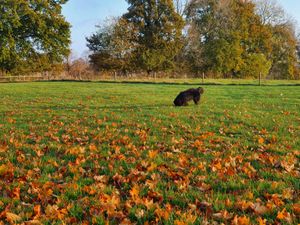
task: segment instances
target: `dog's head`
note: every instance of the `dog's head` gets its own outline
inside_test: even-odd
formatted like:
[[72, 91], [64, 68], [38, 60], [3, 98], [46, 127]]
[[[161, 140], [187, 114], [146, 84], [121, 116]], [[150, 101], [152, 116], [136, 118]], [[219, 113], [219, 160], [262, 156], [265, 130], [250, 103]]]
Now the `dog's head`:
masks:
[[203, 94], [204, 93], [204, 89], [201, 87], [196, 88], [198, 89], [200, 94]]

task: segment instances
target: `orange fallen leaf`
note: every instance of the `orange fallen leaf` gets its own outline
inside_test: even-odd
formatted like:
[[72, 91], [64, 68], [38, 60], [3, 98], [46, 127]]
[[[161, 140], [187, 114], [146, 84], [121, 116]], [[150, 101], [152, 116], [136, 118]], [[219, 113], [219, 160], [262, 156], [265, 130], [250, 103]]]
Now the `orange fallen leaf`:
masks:
[[130, 194], [133, 200], [135, 200], [139, 199], [139, 189], [138, 185], [134, 185], [132, 189], [130, 190]]
[[34, 207], [35, 219], [40, 217], [41, 213], [41, 206], [39, 205], [35, 205]]
[[249, 208], [252, 209], [255, 207], [254, 203], [250, 201], [241, 200], [241, 201], [236, 202], [235, 206], [239, 209], [243, 211], [245, 211], [249, 209]]
[[258, 142], [259, 144], [263, 144], [265, 142], [264, 138], [260, 137], [259, 136]]
[[184, 222], [179, 220], [175, 220], [174, 223], [176, 225], [185, 225], [188, 224]]
[[15, 213], [6, 212], [6, 218], [8, 222], [12, 223], [16, 223], [21, 221], [22, 219], [19, 215], [13, 214]]
[[231, 201], [228, 197], [225, 201], [225, 206], [227, 207], [231, 207], [233, 203]]
[[281, 220], [285, 220], [290, 223], [292, 222], [292, 219], [290, 213], [286, 211], [286, 209], [285, 207], [282, 211], [278, 212], [277, 217], [277, 219]]
[[2, 176], [6, 174], [9, 170], [9, 167], [7, 165], [3, 164], [0, 166], [0, 176]]
[[259, 224], [260, 225], [266, 225], [267, 224], [267, 220], [266, 219], [262, 219], [260, 216], [257, 220], [257, 221]]
[[300, 203], [295, 204], [293, 206], [293, 210], [296, 215], [300, 215]]
[[157, 215], [159, 219], [162, 218], [165, 220], [168, 220], [170, 215], [169, 211], [171, 210], [160, 209], [162, 208], [158, 208], [155, 210], [155, 214]]
[[7, 151], [8, 147], [3, 145], [0, 145], [0, 153], [3, 153]]
[[249, 225], [250, 223], [250, 219], [248, 217], [244, 216], [241, 217], [235, 216], [233, 220], [232, 224], [237, 225]]
[[28, 225], [42, 225], [42, 223], [38, 220], [29, 220], [31, 221], [26, 221], [25, 224]]
[[158, 153], [157, 149], [156, 151], [152, 150], [154, 151], [149, 151], [148, 156], [149, 154], [150, 159], [151, 159], [155, 158]]
[[222, 168], [222, 164], [219, 162], [215, 163], [212, 167], [212, 171], [214, 171], [214, 172], [218, 170], [221, 170]]
[[90, 151], [97, 151], [97, 146], [95, 144], [91, 144], [89, 147]]
[[9, 118], [7, 119], [8, 123], [12, 124], [16, 122], [17, 121], [11, 118]]
[[14, 188], [12, 194], [13, 192], [13, 199], [20, 199], [20, 189], [21, 188], [18, 187]]

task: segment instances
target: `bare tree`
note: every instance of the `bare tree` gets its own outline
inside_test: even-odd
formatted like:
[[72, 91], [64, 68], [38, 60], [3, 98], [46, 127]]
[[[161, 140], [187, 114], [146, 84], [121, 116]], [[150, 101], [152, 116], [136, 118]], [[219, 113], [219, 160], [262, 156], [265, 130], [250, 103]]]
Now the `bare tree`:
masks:
[[84, 79], [83, 78], [83, 75], [85, 75], [87, 74], [89, 69], [89, 65], [87, 61], [81, 58], [74, 60], [71, 65], [70, 70], [70, 75], [74, 78], [80, 80]]
[[73, 50], [71, 50], [69, 54], [65, 59], [65, 70], [66, 70], [68, 74], [70, 74], [72, 65], [73, 63], [78, 57], [75, 51]]
[[261, 17], [263, 25], [264, 24], [265, 25], [269, 24], [270, 25], [278, 25], [285, 24], [291, 20], [291, 18], [289, 18], [282, 7], [278, 2], [277, 0], [253, 0], [253, 1], [256, 5], [256, 10], [257, 14]]
[[174, 4], [175, 8], [176, 11], [179, 15], [184, 16], [185, 12], [186, 9], [188, 5], [191, 1], [192, 0], [174, 0]]
[[300, 67], [300, 33], [298, 33], [297, 38], [297, 49], [298, 63], [298, 67]]

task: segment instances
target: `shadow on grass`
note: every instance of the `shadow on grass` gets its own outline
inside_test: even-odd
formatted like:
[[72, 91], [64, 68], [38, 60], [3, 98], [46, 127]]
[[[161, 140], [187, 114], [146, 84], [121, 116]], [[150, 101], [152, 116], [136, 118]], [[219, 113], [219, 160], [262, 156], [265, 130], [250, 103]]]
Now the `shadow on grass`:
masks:
[[208, 82], [200, 83], [178, 82], [167, 82], [161, 81], [163, 82], [157, 81], [159, 82], [151, 81], [121, 81], [115, 80], [117, 81], [107, 80], [94, 81], [88, 80], [50, 80], [48, 81], [35, 81], [38, 82], [68, 82], [87, 83], [99, 83], [118, 84], [140, 84], [159, 85], [189, 85], [193, 86], [197, 85], [210, 86], [300, 86], [300, 83], [292, 84], [261, 84], [261, 85], [253, 83], [222, 83]]

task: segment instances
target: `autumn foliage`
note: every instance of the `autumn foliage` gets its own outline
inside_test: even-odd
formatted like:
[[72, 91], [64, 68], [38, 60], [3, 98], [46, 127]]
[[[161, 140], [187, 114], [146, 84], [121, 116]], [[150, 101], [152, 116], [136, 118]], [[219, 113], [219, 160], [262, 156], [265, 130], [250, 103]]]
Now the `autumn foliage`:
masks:
[[[298, 87], [268, 87], [258, 89], [254, 87], [207, 86], [205, 95], [200, 106], [190, 106], [183, 108], [173, 107], [170, 99], [186, 86], [83, 83], [34, 83], [30, 84], [5, 84], [1, 86], [0, 128], [0, 224], [184, 224], [299, 224], [300, 207], [299, 202], [299, 111], [296, 107]], [[164, 86], [164, 93], [158, 91]], [[152, 95], [144, 96], [145, 91]], [[125, 97], [127, 102], [121, 102]]]

